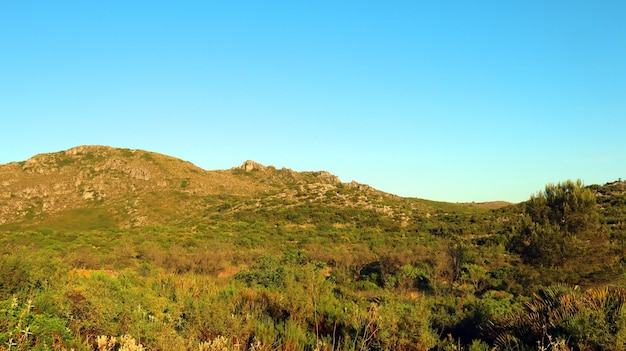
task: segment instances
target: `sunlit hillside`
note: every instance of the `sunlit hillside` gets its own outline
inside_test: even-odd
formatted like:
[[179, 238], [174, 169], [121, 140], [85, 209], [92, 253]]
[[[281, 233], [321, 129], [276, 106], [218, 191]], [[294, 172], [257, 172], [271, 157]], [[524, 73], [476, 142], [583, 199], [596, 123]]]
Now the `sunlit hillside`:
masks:
[[297, 172], [247, 161], [231, 170], [205, 170], [179, 159], [146, 151], [84, 145], [69, 150], [35, 156], [26, 161], [0, 165], [0, 350], [474, 350], [623, 350], [626, 346], [624, 249], [626, 245], [626, 182], [586, 186], [574, 180], [548, 185], [524, 203], [450, 203], [395, 196], [354, 181], [344, 182], [325, 171]]

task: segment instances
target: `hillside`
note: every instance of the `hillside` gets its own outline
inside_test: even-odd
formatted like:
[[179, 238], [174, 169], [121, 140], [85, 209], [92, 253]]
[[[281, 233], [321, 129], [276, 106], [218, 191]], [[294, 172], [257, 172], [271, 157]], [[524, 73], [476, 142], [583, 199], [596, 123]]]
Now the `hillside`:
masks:
[[[424, 201], [403, 199], [355, 182], [343, 183], [335, 176], [327, 172], [298, 172], [261, 165], [249, 160], [229, 170], [206, 171], [188, 162], [153, 152], [98, 146], [80, 146], [65, 151], [37, 155], [23, 162], [16, 162], [0, 166], [0, 225], [5, 228], [38, 227], [90, 229], [117, 227], [123, 228], [182, 223], [207, 217], [211, 213], [227, 209], [232, 212], [259, 209], [268, 212], [288, 211], [292, 207], [311, 206], [332, 206], [340, 212], [347, 208], [375, 211], [405, 224], [411, 216], [434, 214], [438, 206]], [[298, 223], [305, 224], [302, 219]]]
[[354, 181], [344, 182], [326, 171], [296, 172], [247, 161], [232, 169], [208, 171], [173, 157], [145, 151], [96, 146], [81, 146], [64, 151], [34, 156], [26, 161], [0, 165], [0, 350], [106, 350], [129, 349], [170, 350], [377, 350], [532, 350], [536, 349], [617, 350], [626, 349], [626, 289], [626, 181], [584, 186], [580, 180], [551, 184], [523, 203], [450, 203], [395, 196]]

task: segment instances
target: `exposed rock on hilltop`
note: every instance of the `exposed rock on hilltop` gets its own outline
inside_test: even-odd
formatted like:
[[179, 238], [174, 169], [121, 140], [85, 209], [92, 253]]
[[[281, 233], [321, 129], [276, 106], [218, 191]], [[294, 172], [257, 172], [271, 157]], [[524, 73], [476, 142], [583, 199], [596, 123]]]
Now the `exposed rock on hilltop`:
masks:
[[[289, 176], [293, 177], [299, 172], [295, 172], [292, 170], [287, 168], [283, 168], [278, 170], [273, 166], [265, 166], [256, 162], [251, 160], [247, 160], [241, 165], [237, 167], [231, 168], [234, 170], [244, 170], [245, 172], [258, 171], [268, 171], [281, 173], [284, 176]], [[319, 182], [333, 184], [337, 184], [341, 183], [340, 179], [336, 176], [326, 171], [319, 171], [315, 172], [300, 172], [301, 175], [310, 175], [316, 178]]]
[[369, 185], [357, 183], [357, 182], [353, 180], [345, 185], [349, 188], [361, 190], [365, 190], [366, 191], [371, 189], [371, 187]]
[[262, 165], [251, 160], [247, 160], [240, 166], [236, 168], [241, 169], [242, 169], [247, 172], [255, 170], [261, 170], [261, 171], [266, 169], [266, 167]]

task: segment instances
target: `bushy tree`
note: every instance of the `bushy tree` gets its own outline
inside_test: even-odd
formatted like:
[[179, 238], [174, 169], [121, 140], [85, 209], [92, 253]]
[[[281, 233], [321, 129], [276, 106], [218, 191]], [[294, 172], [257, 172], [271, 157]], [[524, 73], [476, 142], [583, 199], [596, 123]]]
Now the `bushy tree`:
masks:
[[602, 227], [598, 213], [598, 206], [593, 192], [584, 186], [580, 180], [574, 181], [568, 180], [557, 184], [548, 184], [543, 191], [531, 196], [530, 200], [525, 203], [524, 215], [515, 231], [510, 244], [512, 250], [520, 254], [524, 261], [536, 267], [552, 269], [559, 269], [562, 274], [563, 281], [578, 283], [580, 279], [601, 268], [606, 261], [606, 256], [608, 249], [608, 237]]
[[575, 235], [591, 230], [595, 230], [599, 229], [599, 217], [597, 211], [596, 197], [591, 190], [583, 186], [581, 179], [576, 181], [568, 180], [561, 183], [546, 185], [545, 190], [534, 195], [530, 199], [526, 204], [526, 211], [531, 217], [533, 221], [541, 225], [557, 225], [565, 232]]

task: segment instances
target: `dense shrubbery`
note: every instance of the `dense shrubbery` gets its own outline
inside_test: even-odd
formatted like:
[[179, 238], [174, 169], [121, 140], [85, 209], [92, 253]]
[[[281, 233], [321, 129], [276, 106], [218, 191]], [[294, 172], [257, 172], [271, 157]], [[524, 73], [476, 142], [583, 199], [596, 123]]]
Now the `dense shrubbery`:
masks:
[[608, 264], [609, 238], [605, 229], [601, 225], [595, 196], [590, 189], [582, 187], [581, 182], [567, 181], [556, 185], [549, 184], [544, 191], [533, 197], [526, 203], [525, 214], [511, 242], [512, 250], [519, 253], [526, 262], [540, 269], [552, 280], [559, 280], [569, 283], [588, 282], [594, 273], [604, 270]]
[[[269, 211], [216, 211], [192, 225], [85, 231], [59, 230], [8, 231], [0, 233], [0, 350], [340, 350], [444, 350], [535, 349], [622, 350], [626, 347], [626, 290], [605, 283], [623, 284], [624, 210], [605, 202], [598, 208], [591, 191], [575, 181], [550, 186], [525, 204], [489, 211], [450, 206], [428, 218], [414, 218], [405, 223], [373, 211], [354, 208], [341, 212], [324, 204], [289, 207], [274, 216]], [[571, 285], [553, 285], [562, 281]]]

